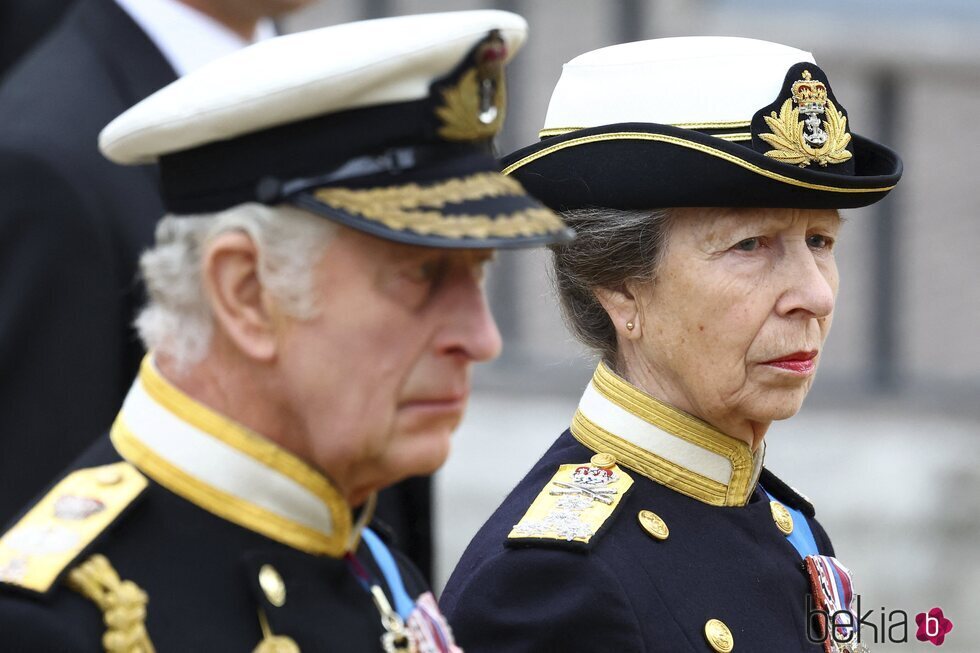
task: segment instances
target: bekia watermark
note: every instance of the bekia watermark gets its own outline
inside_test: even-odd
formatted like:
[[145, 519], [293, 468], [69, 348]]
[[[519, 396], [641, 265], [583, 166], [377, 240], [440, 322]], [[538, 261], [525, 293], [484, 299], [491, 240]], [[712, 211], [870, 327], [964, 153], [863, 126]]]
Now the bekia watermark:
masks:
[[919, 612], [910, 619], [910, 612], [900, 609], [889, 610], [884, 607], [863, 611], [861, 594], [855, 595], [856, 611], [840, 610], [830, 613], [814, 603], [812, 594], [807, 593], [806, 598], [807, 622], [807, 639], [811, 642], [830, 646], [830, 651], [851, 652], [857, 653], [866, 649], [861, 645], [888, 643], [906, 643], [910, 641], [910, 622], [915, 624], [914, 640], [941, 646], [953, 627], [953, 622], [944, 615], [942, 608], [934, 607], [925, 612]]

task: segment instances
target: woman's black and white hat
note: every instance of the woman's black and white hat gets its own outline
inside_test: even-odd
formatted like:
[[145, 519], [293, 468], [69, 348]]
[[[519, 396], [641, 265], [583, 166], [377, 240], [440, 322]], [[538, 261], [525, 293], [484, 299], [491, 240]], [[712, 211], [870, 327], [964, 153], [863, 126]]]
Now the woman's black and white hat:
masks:
[[248, 202], [290, 203], [356, 229], [394, 241], [434, 247], [524, 247], [566, 239], [571, 233], [556, 215], [527, 195], [518, 182], [501, 174], [489, 146], [502, 125], [506, 108], [504, 66], [525, 41], [526, 22], [514, 13], [487, 10], [408, 16], [346, 24], [276, 38], [256, 44], [190, 73], [142, 101], [109, 124], [100, 135], [100, 148], [109, 159], [124, 164], [159, 162], [165, 207], [177, 215], [215, 212]]
[[628, 209], [688, 206], [744, 206], [794, 208], [852, 208], [877, 202], [896, 186], [902, 172], [902, 162], [894, 151], [852, 132], [847, 113], [834, 94], [826, 74], [815, 63], [810, 53], [770, 42], [732, 37], [688, 37], [650, 40], [612, 46], [581, 55], [566, 64], [552, 97], [540, 142], [517, 151], [503, 158], [504, 172], [520, 180], [527, 190], [555, 209], [595, 206]]

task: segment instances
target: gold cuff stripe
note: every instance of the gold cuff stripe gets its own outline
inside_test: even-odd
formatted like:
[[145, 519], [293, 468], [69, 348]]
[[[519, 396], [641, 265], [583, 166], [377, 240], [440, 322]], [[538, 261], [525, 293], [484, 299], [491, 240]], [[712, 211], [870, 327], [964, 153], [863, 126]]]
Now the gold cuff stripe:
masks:
[[228, 419], [186, 395], [161, 376], [153, 364], [152, 355], [148, 353], [141, 366], [139, 379], [150, 396], [176, 416], [224, 443], [297, 482], [322, 500], [331, 513], [335, 533], [347, 537], [352, 528], [349, 507], [337, 491], [325, 477], [300, 459], [263, 437]]
[[724, 160], [765, 177], [791, 185], [812, 190], [846, 193], [868, 193], [885, 192], [893, 189], [895, 185], [873, 188], [846, 188], [806, 182], [767, 170], [731, 154], [700, 143], [668, 135], [643, 132], [614, 132], [583, 137], [555, 144], [525, 157], [505, 168], [502, 174], [509, 175], [526, 165], [555, 152], [568, 148], [598, 142], [621, 140], [642, 140], [667, 143], [699, 151]]
[[616, 375], [604, 363], [600, 363], [594, 375], [592, 382], [597, 391], [610, 401], [647, 422], [697, 446], [727, 458], [732, 465], [732, 475], [728, 484], [726, 505], [744, 505], [752, 492], [753, 456], [747, 443], [727, 435], [701, 420], [674, 408], [641, 391]]
[[287, 545], [311, 554], [324, 554], [338, 558], [345, 553], [347, 542], [347, 533], [327, 535], [290, 520], [247, 501], [218, 489], [174, 466], [137, 438], [119, 416], [111, 429], [110, 438], [117, 451], [126, 459], [165, 488], [219, 517]]
[[726, 486], [669, 461], [609, 432], [592, 422], [580, 411], [576, 411], [571, 426], [571, 433], [580, 443], [594, 451], [607, 451], [613, 453], [620, 464], [637, 472], [656, 482], [710, 505], [726, 506]]
[[381, 224], [390, 229], [451, 238], [469, 237], [474, 238], [533, 236], [563, 231], [566, 226], [555, 213], [540, 206], [492, 216], [485, 214], [445, 214], [438, 210], [446, 205], [497, 197], [519, 197], [527, 196], [522, 186], [514, 180], [494, 172], [482, 173], [425, 186], [413, 183], [404, 185], [361, 189], [337, 188], [330, 187], [317, 190], [314, 194], [317, 200], [327, 205]]

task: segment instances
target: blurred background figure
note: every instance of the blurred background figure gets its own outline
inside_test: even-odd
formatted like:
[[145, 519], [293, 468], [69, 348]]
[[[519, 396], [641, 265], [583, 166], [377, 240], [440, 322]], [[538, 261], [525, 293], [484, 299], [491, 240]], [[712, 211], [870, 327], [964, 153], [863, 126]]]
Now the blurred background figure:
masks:
[[126, 169], [106, 161], [97, 150], [96, 135], [114, 116], [184, 73], [219, 56], [276, 33], [269, 15], [284, 8], [284, 2], [250, 2], [250, 18], [224, 23], [226, 1], [182, 3], [175, 0], [77, 0], [47, 35], [8, 71], [0, 89], [0, 197], [0, 304], [4, 307], [0, 323], [0, 429], [4, 454], [0, 463], [0, 521], [8, 521], [14, 510], [43, 488], [44, 479], [56, 473], [112, 422], [114, 406], [120, 402], [144, 352], [129, 326], [143, 295], [135, 280], [136, 258], [152, 240], [153, 226], [164, 213], [154, 168]]
[[26, 52], [55, 25], [68, 8], [73, 0], [5, 0], [0, 6], [0, 77]]

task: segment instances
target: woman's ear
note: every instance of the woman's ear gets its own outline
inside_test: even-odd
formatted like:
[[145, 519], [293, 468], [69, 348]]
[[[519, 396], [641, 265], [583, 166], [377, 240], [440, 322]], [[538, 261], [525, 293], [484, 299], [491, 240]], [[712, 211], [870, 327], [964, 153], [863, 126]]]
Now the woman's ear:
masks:
[[207, 294], [216, 329], [220, 331], [226, 340], [247, 357], [264, 362], [272, 360], [277, 352], [277, 321], [273, 303], [262, 285], [258, 275], [259, 261], [259, 251], [251, 237], [243, 232], [232, 231], [219, 234], [209, 244], [202, 262], [202, 281]]
[[609, 316], [619, 337], [625, 339], [634, 339], [640, 336], [641, 330], [639, 306], [629, 283], [625, 283], [617, 289], [605, 288], [597, 288], [593, 291], [595, 296]]

